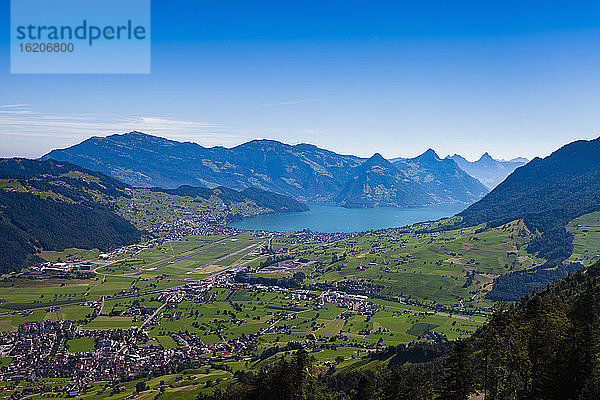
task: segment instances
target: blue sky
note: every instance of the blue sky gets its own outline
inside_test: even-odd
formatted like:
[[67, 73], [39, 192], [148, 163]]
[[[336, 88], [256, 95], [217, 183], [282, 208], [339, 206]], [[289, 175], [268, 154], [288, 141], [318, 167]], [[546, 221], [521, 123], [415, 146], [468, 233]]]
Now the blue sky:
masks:
[[9, 53], [9, 1], [1, 1], [0, 12], [0, 156], [40, 156], [53, 148], [69, 146], [89, 137], [136, 130], [200, 144], [232, 146], [254, 138], [270, 138], [292, 143], [308, 142], [343, 153], [369, 156], [378, 151], [387, 157], [414, 156], [431, 147], [441, 155], [460, 153], [473, 160], [486, 151], [498, 158], [545, 156], [560, 145], [579, 138], [600, 136], [600, 2], [516, 1], [425, 1], [421, 2], [289, 1], [268, 2], [252, 1], [152, 1], [152, 73], [147, 75], [11, 75]]

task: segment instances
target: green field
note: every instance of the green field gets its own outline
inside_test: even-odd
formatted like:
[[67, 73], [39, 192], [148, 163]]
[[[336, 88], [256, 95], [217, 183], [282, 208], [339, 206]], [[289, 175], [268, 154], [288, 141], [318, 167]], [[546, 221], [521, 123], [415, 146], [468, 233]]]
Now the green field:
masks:
[[231, 202], [226, 205], [220, 198], [213, 196], [207, 199], [168, 194], [147, 189], [136, 188], [130, 191], [133, 199], [119, 197], [116, 202], [117, 213], [129, 220], [135, 225], [143, 229], [157, 223], [173, 221], [190, 218], [199, 215], [208, 214], [219, 220], [225, 220], [233, 215], [241, 218], [272, 212], [272, 210], [246, 201]]
[[[298, 300], [283, 292], [261, 292], [245, 289], [211, 288], [210, 300], [196, 301], [186, 296], [180, 303], [167, 305], [157, 317], [157, 323], [145, 326], [152, 341], [158, 341], [166, 350], [178, 347], [171, 334], [185, 331], [196, 334], [205, 343], [210, 344], [238, 338], [243, 335], [260, 334], [257, 347], [249, 356], [258, 356], [266, 349], [308, 339], [320, 340], [339, 346], [340, 351], [327, 350], [317, 354], [318, 363], [329, 362], [341, 355], [345, 363], [357, 355], [365, 344], [371, 346], [380, 341], [392, 345], [422, 340], [425, 333], [431, 331], [453, 339], [468, 336], [484, 323], [491, 302], [485, 298], [495, 277], [514, 270], [531, 268], [544, 261], [527, 254], [526, 245], [532, 236], [520, 221], [516, 221], [491, 230], [462, 229], [433, 233], [420, 233], [417, 227], [387, 230], [333, 243], [311, 242], [297, 243], [292, 234], [282, 234], [272, 240], [273, 250], [286, 249], [293, 262], [290, 267], [260, 266], [268, 257], [264, 250], [267, 240], [247, 232], [235, 235], [191, 236], [140, 250], [133, 249], [108, 260], [92, 259], [100, 265], [92, 271], [68, 276], [28, 271], [4, 276], [0, 281], [1, 310], [0, 329], [15, 331], [21, 323], [40, 320], [71, 320], [83, 330], [110, 329], [126, 329], [142, 325], [145, 317], [128, 314], [129, 310], [139, 308], [154, 310], [165, 304], [157, 299], [159, 290], [178, 286], [236, 266], [247, 266], [250, 278], [290, 279], [302, 271], [305, 285], [324, 285], [332, 290], [345, 290], [345, 285], [360, 284], [369, 292], [370, 301], [378, 308], [371, 313], [354, 312], [331, 302], [318, 303], [321, 290], [310, 290], [308, 299]], [[76, 339], [68, 343], [70, 352], [86, 351], [94, 347], [93, 341]], [[160, 397], [195, 396], [199, 387], [191, 385], [195, 389], [166, 392]], [[103, 297], [104, 305], [99, 315], [94, 314], [94, 309], [80, 303], [86, 301], [100, 302]], [[94, 253], [81, 253], [71, 249], [60, 254], [46, 254], [48, 258], [78, 254], [96, 257]], [[85, 398], [96, 398], [99, 394], [88, 393]], [[34, 311], [20, 312], [29, 308], [40, 308]], [[262, 360], [255, 368], [270, 361]]]
[[90, 337], [83, 337], [71, 339], [67, 341], [67, 345], [70, 353], [85, 352], [90, 350], [95, 347], [95, 339]]
[[600, 259], [600, 212], [596, 212], [584, 215], [570, 222], [567, 226], [567, 230], [574, 235], [573, 245], [574, 249], [573, 253], [567, 262], [578, 262], [586, 266], [591, 265]]
[[[231, 380], [232, 374], [226, 371], [213, 369], [207, 367], [195, 370], [186, 370], [178, 374], [172, 374], [146, 379], [139, 379], [116, 384], [118, 390], [114, 391], [107, 386], [105, 382], [95, 382], [88, 388], [79, 393], [78, 399], [95, 400], [106, 399], [119, 400], [133, 397], [137, 383], [145, 382], [147, 388], [136, 397], [142, 399], [152, 399], [159, 395], [161, 399], [169, 399], [173, 400], [180, 399], [195, 399], [200, 392], [210, 392], [218, 388], [223, 388]], [[72, 381], [68, 378], [42, 378], [33, 382], [21, 381], [13, 388], [14, 382], [0, 382], [0, 395], [9, 397], [14, 391], [30, 390], [44, 384], [44, 392], [27, 396], [30, 399], [40, 400], [50, 398], [65, 398], [61, 388], [67, 383]], [[8, 390], [7, 386], [12, 386]]]
[[544, 262], [526, 252], [526, 245], [532, 236], [522, 222], [516, 221], [496, 228], [476, 233], [476, 228], [452, 230], [434, 233], [420, 233], [413, 228], [407, 230], [393, 229], [374, 234], [362, 236], [330, 245], [318, 243], [292, 246], [287, 239], [274, 239], [274, 247], [292, 247], [295, 255], [314, 261], [303, 268], [273, 274], [260, 271], [255, 275], [269, 278], [290, 276], [296, 272], [304, 272], [309, 278], [309, 282], [330, 284], [348, 281], [360, 281], [383, 287], [380, 294], [405, 297], [417, 300], [425, 305], [435, 303], [460, 309], [473, 309], [489, 307], [492, 303], [485, 298], [495, 277], [517, 270], [531, 268]]

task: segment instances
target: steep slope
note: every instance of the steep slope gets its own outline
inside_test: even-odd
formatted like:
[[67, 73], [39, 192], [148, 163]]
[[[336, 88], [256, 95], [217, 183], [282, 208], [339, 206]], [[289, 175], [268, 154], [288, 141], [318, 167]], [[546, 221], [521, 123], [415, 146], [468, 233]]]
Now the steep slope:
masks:
[[420, 184], [411, 180], [403, 173], [394, 167], [395, 166], [377, 153], [369, 159], [349, 172], [348, 182], [335, 199], [336, 203], [346, 207], [363, 207], [386, 206], [415, 206], [434, 203], [434, 199], [425, 190]]
[[476, 373], [487, 382], [488, 398], [593, 399], [600, 398], [600, 364], [598, 360], [600, 353], [599, 314], [598, 301], [600, 294], [600, 262], [561, 279], [538, 293], [523, 299], [515, 305], [508, 306], [493, 315], [484, 328], [474, 334], [472, 350]]
[[536, 158], [526, 165], [516, 170], [499, 185], [482, 199], [459, 214], [466, 224], [475, 225], [483, 222], [498, 223], [523, 218], [530, 228], [542, 232], [564, 226], [570, 220], [587, 213], [600, 210], [600, 138], [589, 141], [577, 141], [564, 146], [544, 159]]
[[158, 186], [168, 188], [185, 185], [215, 187], [223, 186], [239, 190], [252, 187], [273, 191], [302, 200], [328, 200], [342, 188], [347, 170], [363, 162], [359, 157], [341, 155], [309, 145], [303, 144], [293, 146], [270, 140], [255, 140], [230, 149], [220, 147], [206, 148], [194, 143], [182, 143], [136, 132], [109, 136], [105, 138], [94, 137], [67, 149], [54, 150], [42, 158], [65, 160], [115, 177], [127, 183], [142, 187]]
[[[347, 185], [351, 177], [355, 181], [357, 173], [354, 169], [364, 163], [364, 159], [350, 155], [343, 155], [307, 144], [290, 145], [271, 140], [254, 140], [232, 148], [217, 147], [206, 148], [194, 143], [183, 143], [132, 131], [122, 135], [112, 135], [104, 138], [94, 137], [67, 149], [54, 150], [42, 158], [62, 160], [99, 171], [136, 186], [174, 188], [181, 185], [202, 186], [212, 188], [222, 186], [240, 190], [252, 187], [275, 192], [304, 201], [336, 202], [348, 192]], [[395, 169], [401, 169], [405, 179], [412, 180], [415, 188], [425, 188], [431, 195], [423, 204], [415, 204], [409, 195], [397, 197], [397, 193], [386, 193], [383, 203], [396, 206], [454, 202], [472, 202], [485, 193], [485, 188], [458, 168], [451, 160], [440, 160], [436, 155], [434, 160], [427, 160], [425, 155], [420, 159], [405, 160]], [[422, 194], [414, 193], [413, 199], [423, 198]], [[396, 170], [392, 170], [390, 181], [395, 179]], [[397, 204], [388, 201], [395, 198], [401, 200]], [[379, 204], [376, 200], [359, 204]]]
[[459, 214], [465, 227], [485, 223], [492, 227], [512, 220], [523, 219], [530, 231], [542, 233], [529, 244], [528, 250], [548, 260], [544, 266], [538, 268], [534, 273], [517, 272], [498, 278], [491, 294], [494, 299], [513, 299], [525, 294], [532, 289], [543, 287], [550, 281], [566, 275], [575, 265], [568, 266], [561, 263], [573, 252], [572, 236], [564, 229], [568, 222], [582, 215], [600, 210], [600, 138], [588, 141], [582, 140], [567, 144], [544, 159], [536, 158], [524, 166], [517, 169], [485, 197]]
[[249, 177], [248, 181], [259, 183], [265, 181], [263, 185], [257, 184], [249, 185], [241, 180], [239, 185], [245, 187], [252, 186], [270, 190], [297, 198], [324, 201], [330, 200], [343, 186], [349, 169], [361, 164], [364, 160], [355, 156], [343, 155], [307, 144], [290, 145], [270, 140], [254, 140], [230, 149], [237, 165], [244, 165], [241, 172], [243, 176]]
[[434, 198], [435, 202], [444, 203], [455, 203], [459, 202], [470, 203], [479, 199], [488, 192], [487, 188], [476, 179], [461, 170], [453, 160], [447, 159], [440, 159], [434, 150], [430, 149], [415, 158], [401, 159], [394, 162], [394, 166], [405, 173], [406, 176], [422, 185]]
[[109, 202], [113, 198], [125, 195], [126, 185], [112, 178], [65, 163], [53, 161], [41, 162], [22, 159], [1, 159], [0, 164], [0, 271], [4, 272], [17, 269], [36, 259], [35, 255], [39, 249], [59, 251], [69, 247], [106, 249], [139, 241], [142, 233], [128, 221], [115, 214]]
[[454, 160], [461, 169], [477, 179], [487, 187], [491, 189], [498, 185], [501, 182], [517, 168], [526, 164], [528, 159], [518, 158], [508, 161], [494, 159], [486, 152], [476, 162], [470, 162], [463, 157], [457, 154], [446, 158]]

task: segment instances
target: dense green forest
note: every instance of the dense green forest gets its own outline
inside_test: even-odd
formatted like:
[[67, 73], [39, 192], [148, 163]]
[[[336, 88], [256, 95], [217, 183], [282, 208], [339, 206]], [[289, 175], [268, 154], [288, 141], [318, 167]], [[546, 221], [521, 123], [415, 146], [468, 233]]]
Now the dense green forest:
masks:
[[115, 214], [109, 202], [118, 196], [126, 196], [127, 185], [100, 173], [86, 170], [64, 162], [49, 161], [43, 162], [24, 159], [1, 159], [0, 164], [0, 265], [0, 272], [8, 272], [26, 266], [31, 263], [40, 261], [35, 254], [40, 250], [61, 250], [71, 247], [106, 250], [139, 241], [142, 235], [130, 222]]
[[6, 272], [15, 266], [23, 266], [29, 261], [36, 248], [59, 251], [71, 247], [90, 249], [95, 248], [106, 251], [113, 247], [134, 243], [140, 240], [142, 233], [127, 221], [102, 206], [93, 206], [48, 200], [29, 193], [24, 193], [0, 191], [0, 203], [3, 207], [1, 212], [2, 220], [0, 236], [0, 251], [4, 257], [0, 257], [0, 271]]
[[514, 304], [500, 303], [490, 320], [470, 338], [453, 342], [419, 343], [388, 348], [356, 363], [356, 368], [320, 370], [315, 368], [310, 353], [300, 349], [287, 356], [282, 356], [261, 372], [236, 373], [236, 380], [227, 391], [217, 391], [210, 395], [201, 395], [199, 399], [223, 400], [228, 399], [350, 399], [354, 400], [385, 399], [427, 400], [434, 399], [465, 399], [477, 392], [492, 400], [519, 399], [545, 399], [568, 400], [600, 398], [600, 331], [599, 320], [600, 262], [593, 266], [584, 268]]
[[536, 158], [524, 166], [517, 169], [499, 185], [482, 199], [457, 215], [462, 218], [461, 226], [471, 226], [483, 223], [490, 227], [498, 226], [513, 220], [522, 219], [531, 231], [541, 234], [528, 245], [528, 251], [548, 260], [545, 264], [527, 273], [515, 272], [497, 279], [490, 297], [495, 300], [515, 300], [534, 289], [538, 289], [559, 278], [566, 276], [569, 271], [581, 267], [580, 265], [565, 266], [561, 264], [573, 253], [573, 236], [564, 229], [570, 221], [582, 215], [600, 210], [600, 138], [589, 141], [580, 140], [564, 146], [544, 159]]

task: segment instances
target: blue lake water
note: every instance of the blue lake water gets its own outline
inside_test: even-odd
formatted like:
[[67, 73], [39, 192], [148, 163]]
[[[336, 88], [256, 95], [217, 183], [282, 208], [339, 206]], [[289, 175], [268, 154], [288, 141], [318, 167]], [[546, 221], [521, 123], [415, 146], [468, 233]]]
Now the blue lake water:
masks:
[[465, 209], [468, 205], [460, 204], [446, 204], [408, 208], [383, 207], [369, 208], [346, 208], [318, 203], [308, 203], [311, 211], [276, 214], [271, 214], [248, 218], [229, 224], [229, 226], [241, 229], [289, 232], [307, 229], [317, 232], [349, 232], [373, 230], [394, 227], [399, 227], [420, 222], [436, 220], [453, 215]]

